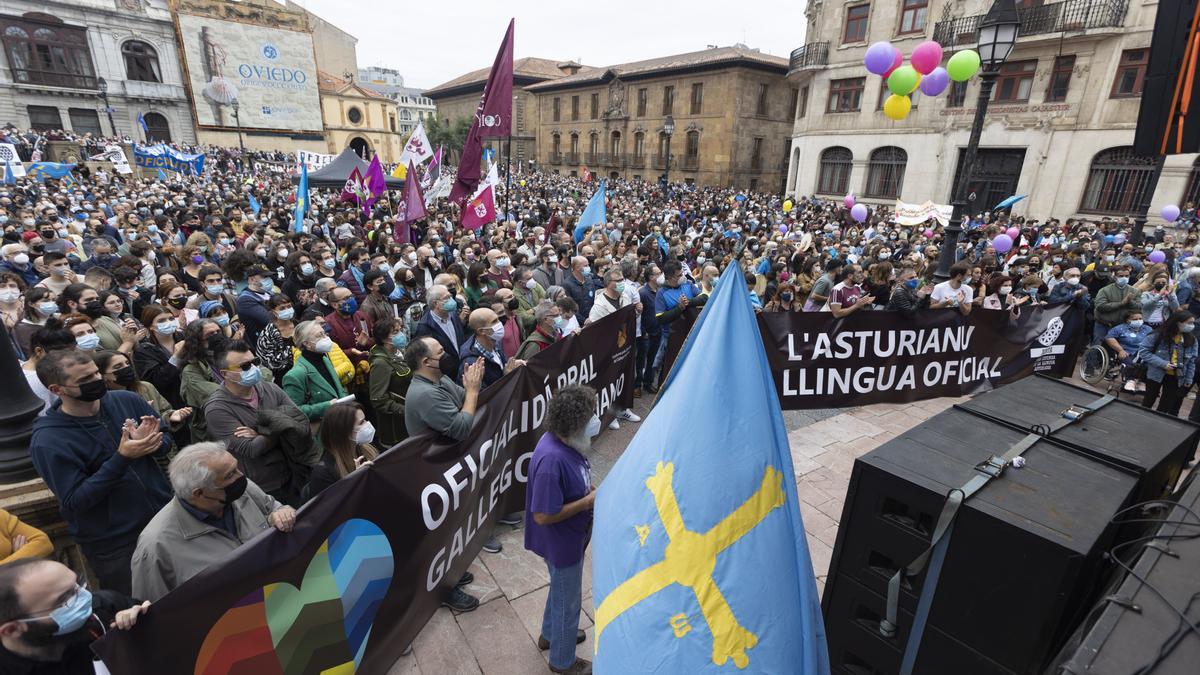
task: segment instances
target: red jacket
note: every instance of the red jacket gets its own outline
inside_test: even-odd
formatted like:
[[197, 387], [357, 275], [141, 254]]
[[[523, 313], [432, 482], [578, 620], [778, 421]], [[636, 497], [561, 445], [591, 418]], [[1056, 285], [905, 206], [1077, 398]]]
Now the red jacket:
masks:
[[[347, 353], [356, 366], [369, 358], [369, 350], [376, 345], [372, 337], [373, 323], [367, 314], [360, 310], [348, 317], [337, 311], [332, 312], [325, 317], [325, 323], [331, 327], [329, 334], [332, 340]], [[361, 334], [365, 334], [367, 338], [364, 344], [359, 345], [357, 338]], [[362, 352], [361, 356], [354, 355], [350, 350], [358, 350]]]

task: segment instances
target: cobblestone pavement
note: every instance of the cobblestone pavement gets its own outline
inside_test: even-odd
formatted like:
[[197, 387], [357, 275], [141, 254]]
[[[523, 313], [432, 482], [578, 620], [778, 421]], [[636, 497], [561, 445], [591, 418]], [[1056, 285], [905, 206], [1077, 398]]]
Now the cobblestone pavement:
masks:
[[[548, 575], [542, 559], [524, 549], [522, 529], [503, 527], [500, 537], [505, 549], [497, 554], [481, 553], [470, 568], [476, 580], [467, 590], [482, 600], [478, 610], [456, 616], [446, 609], [439, 609], [416, 640], [412, 654], [401, 658], [390, 671], [391, 675], [446, 675], [450, 674], [523, 675], [548, 672], [547, 653], [538, 651], [536, 643], [548, 587]], [[808, 542], [819, 591], [823, 591], [853, 460], [963, 399], [942, 398], [909, 404], [881, 404], [862, 407], [825, 410], [790, 411], [784, 412]], [[621, 430], [605, 430], [595, 444], [592, 462], [596, 479], [602, 481], [633, 437], [638, 424], [622, 423]], [[584, 576], [582, 626], [588, 639], [576, 649], [579, 655], [590, 659], [593, 648], [593, 615], [589, 551]], [[652, 398], [638, 399], [635, 411], [645, 417]]]

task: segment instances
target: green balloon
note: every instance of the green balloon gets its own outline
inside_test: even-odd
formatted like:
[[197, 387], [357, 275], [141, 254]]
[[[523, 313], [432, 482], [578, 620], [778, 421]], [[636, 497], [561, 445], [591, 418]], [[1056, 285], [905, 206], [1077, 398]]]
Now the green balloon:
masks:
[[981, 62], [979, 54], [973, 50], [965, 50], [956, 53], [949, 59], [946, 68], [951, 79], [958, 82], [966, 81], [976, 74], [980, 67]]
[[887, 83], [888, 89], [894, 94], [900, 96], [904, 96], [914, 91], [918, 84], [919, 80], [919, 74], [911, 65], [904, 65], [895, 69], [888, 78]]

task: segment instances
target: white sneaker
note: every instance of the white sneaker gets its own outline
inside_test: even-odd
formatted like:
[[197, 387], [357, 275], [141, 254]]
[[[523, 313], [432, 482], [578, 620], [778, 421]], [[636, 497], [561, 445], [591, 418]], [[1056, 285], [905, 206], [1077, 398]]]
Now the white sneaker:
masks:
[[627, 421], [636, 423], [642, 421], [642, 418], [634, 413], [629, 409], [625, 409], [616, 415], [617, 418]]
[[608, 427], [613, 430], [619, 430], [620, 426], [617, 419], [615, 418], [609, 423]]

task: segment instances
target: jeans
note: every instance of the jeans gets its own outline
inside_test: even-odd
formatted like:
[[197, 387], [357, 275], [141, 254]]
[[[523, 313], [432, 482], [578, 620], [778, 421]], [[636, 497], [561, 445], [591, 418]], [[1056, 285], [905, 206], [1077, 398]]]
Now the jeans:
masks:
[[576, 636], [578, 629], [582, 598], [582, 580], [584, 561], [582, 558], [577, 564], [567, 567], [556, 567], [547, 562], [550, 578], [549, 591], [544, 612], [542, 627], [542, 634], [550, 643], [550, 665], [556, 669], [563, 670], [570, 667], [576, 661]]
[[655, 384], [655, 359], [657, 355], [662, 337], [661, 333], [657, 335], [642, 335], [638, 340], [637, 359], [635, 369], [635, 388], [643, 388]]
[[1171, 415], [1177, 416], [1190, 386], [1186, 388], [1180, 388], [1176, 376], [1164, 374], [1162, 381], [1158, 382], [1147, 379], [1146, 384], [1146, 390], [1143, 397], [1142, 405], [1147, 408], [1151, 408], [1161, 392], [1161, 399], [1158, 404], [1157, 411]]
[[132, 595], [132, 586], [131, 563], [136, 541], [125, 547], [112, 551], [101, 553], [85, 550], [84, 554], [98, 581], [101, 589], [119, 592], [125, 595]]
[[1110, 329], [1108, 326], [1106, 326], [1098, 321], [1094, 322], [1092, 339], [1088, 346], [1099, 344], [1102, 342]]

